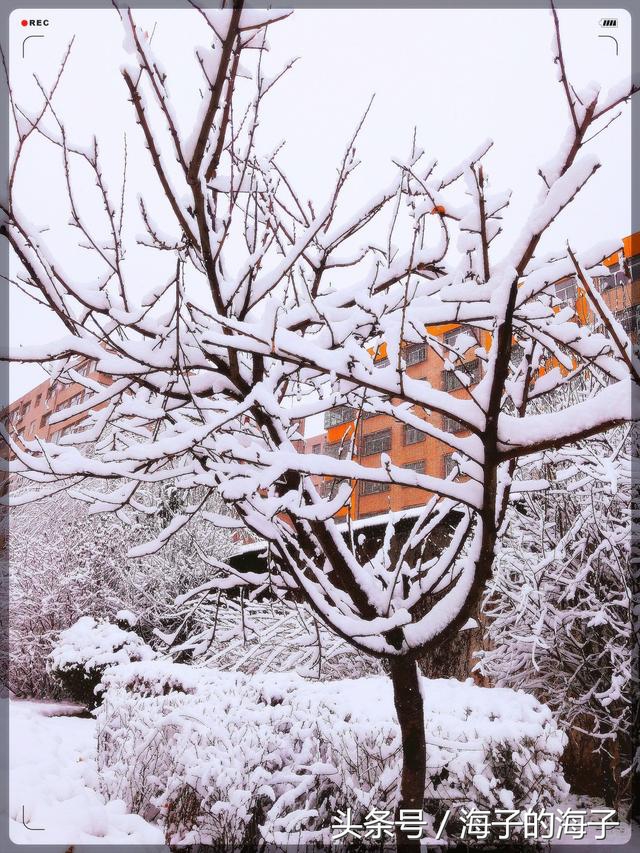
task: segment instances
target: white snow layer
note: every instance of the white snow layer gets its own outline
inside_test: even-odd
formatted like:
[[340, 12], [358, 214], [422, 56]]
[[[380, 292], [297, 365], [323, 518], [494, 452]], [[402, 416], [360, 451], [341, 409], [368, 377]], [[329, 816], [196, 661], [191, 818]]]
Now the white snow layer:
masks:
[[4, 702], [5, 714], [8, 706], [10, 717], [10, 837], [14, 843], [58, 845], [61, 853], [71, 844], [119, 844], [154, 845], [163, 844], [163, 834], [159, 827], [153, 826], [137, 815], [128, 813], [122, 800], [106, 801], [97, 791], [98, 783], [95, 755], [95, 723], [94, 719], [66, 716], [74, 709], [67, 705], [26, 701]]

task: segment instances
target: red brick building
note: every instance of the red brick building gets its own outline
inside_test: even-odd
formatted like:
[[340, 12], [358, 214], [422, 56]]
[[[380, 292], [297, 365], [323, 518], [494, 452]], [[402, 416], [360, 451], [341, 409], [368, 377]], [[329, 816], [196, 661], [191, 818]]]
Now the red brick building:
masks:
[[[93, 393], [78, 382], [46, 379], [34, 388], [10, 404], [2, 413], [2, 420], [12, 434], [25, 440], [40, 439], [55, 442], [61, 437], [77, 430], [84, 419], [86, 414], [76, 414], [54, 424], [50, 420], [51, 416], [73, 406], [77, 405]], [[83, 359], [77, 362], [74, 368], [81, 376], [104, 382], [105, 380], [96, 370], [95, 361]]]

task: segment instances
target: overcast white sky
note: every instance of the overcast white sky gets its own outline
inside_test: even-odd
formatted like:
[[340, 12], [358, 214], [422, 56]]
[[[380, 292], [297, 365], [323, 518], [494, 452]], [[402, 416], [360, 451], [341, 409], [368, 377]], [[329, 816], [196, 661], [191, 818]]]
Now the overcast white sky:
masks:
[[[287, 145], [280, 159], [307, 196], [323, 204], [344, 145], [372, 94], [376, 96], [359, 143], [361, 164], [351, 188], [351, 201], [358, 206], [394, 173], [390, 158], [406, 156], [415, 124], [419, 144], [445, 167], [453, 166], [489, 136], [496, 143], [485, 164], [494, 191], [512, 187], [514, 195], [504, 240], [517, 229], [538, 189], [537, 169], [556, 152], [569, 120], [551, 56], [552, 20], [548, 10], [298, 10], [286, 21], [272, 28], [269, 39], [274, 70], [294, 55], [301, 58], [266, 103], [258, 143], [267, 152], [283, 139]], [[31, 10], [11, 14], [11, 70], [16, 98], [33, 112], [39, 103], [33, 73], [47, 84], [54, 78], [59, 60], [72, 34], [76, 39], [57, 102], [71, 141], [86, 147], [95, 133], [100, 141], [109, 186], [118, 187], [123, 132], [133, 140], [137, 132], [119, 68], [123, 58], [121, 25], [115, 11], [63, 10], [42, 13], [51, 23], [45, 31], [22, 28], [21, 19], [40, 16]], [[561, 246], [566, 238], [582, 248], [608, 237], [622, 237], [631, 231], [630, 165], [630, 117], [628, 111], [592, 144], [604, 165], [554, 231]], [[577, 88], [596, 80], [605, 90], [631, 72], [630, 18], [625, 11], [561, 10], [566, 61]], [[34, 139], [18, 187], [21, 209], [42, 233], [50, 254], [60, 254], [81, 276], [84, 262], [65, 235], [68, 213], [58, 154]], [[135, 18], [150, 31], [156, 26], [153, 44], [167, 72], [185, 133], [197, 103], [198, 70], [192, 58], [194, 46], [207, 44], [207, 32], [194, 11], [138, 11]], [[31, 343], [57, 337], [61, 332], [55, 321], [19, 294], [11, 302], [11, 342]], [[12, 365], [11, 398], [16, 398], [45, 377], [41, 367]], [[598, 24], [603, 15], [617, 15], [619, 54]], [[146, 182], [149, 163], [137, 158], [131, 147], [130, 182]], [[153, 267], [140, 268], [144, 292], [152, 287]], [[44, 33], [44, 38], [30, 39], [22, 50], [25, 34]], [[84, 189], [78, 184], [81, 201], [85, 204]]]

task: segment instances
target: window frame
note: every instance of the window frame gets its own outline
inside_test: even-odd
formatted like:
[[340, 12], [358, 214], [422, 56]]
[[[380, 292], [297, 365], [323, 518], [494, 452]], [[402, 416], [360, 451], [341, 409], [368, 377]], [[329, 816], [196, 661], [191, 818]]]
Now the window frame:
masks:
[[351, 451], [352, 443], [350, 439], [346, 441], [340, 440], [335, 442], [327, 442], [325, 441], [320, 452], [325, 455], [337, 460], [347, 459]]
[[[426, 434], [418, 429], [412, 425], [408, 424], [403, 424], [403, 446], [409, 446], [417, 444], [422, 442], [426, 440]], [[418, 437], [413, 440], [407, 440], [408, 433], [415, 433]]]
[[[403, 355], [407, 367], [412, 365], [421, 363], [427, 360], [427, 346], [425, 342], [420, 343], [408, 344], [404, 346]], [[412, 357], [414, 353], [421, 353], [421, 357], [417, 358]]]
[[442, 415], [442, 430], [450, 434], [456, 434], [465, 431], [467, 428], [456, 418], [450, 415]]
[[459, 468], [458, 463], [453, 458], [453, 452], [443, 455], [442, 460], [443, 477], [446, 479], [452, 471], [453, 467]]
[[636, 334], [640, 333], [640, 305], [632, 305], [615, 312], [614, 315], [616, 320], [628, 334]]
[[[374, 455], [391, 450], [392, 440], [392, 431], [390, 427], [385, 429], [366, 434], [362, 436], [362, 456], [369, 456]], [[369, 449], [370, 443], [378, 441], [383, 442], [383, 446], [378, 449]]]
[[578, 284], [576, 276], [569, 276], [568, 278], [556, 283], [554, 288], [556, 298], [560, 299], [563, 303], [575, 302], [578, 294]]
[[[354, 408], [346, 405], [342, 405], [338, 406], [335, 406], [324, 413], [324, 428], [327, 429], [347, 423], [355, 420], [355, 412]], [[337, 420], [335, 418], [336, 414], [341, 419]]]
[[342, 483], [347, 481], [347, 478], [341, 477], [335, 477], [328, 477], [322, 480], [318, 487], [317, 487], [321, 497], [331, 500], [335, 497], [339, 488]]
[[[475, 328], [465, 323], [461, 323], [455, 328], [443, 333], [442, 341], [449, 349], [455, 349], [455, 343], [457, 338], [464, 334], [470, 335], [475, 341], [477, 346], [479, 345], [479, 341], [477, 332]], [[465, 352], [472, 349], [473, 345], [471, 345]]]
[[630, 277], [630, 281], [632, 282], [640, 280], [640, 253], [627, 259], [627, 266], [629, 270]]
[[[480, 381], [480, 358], [475, 358], [470, 361], [462, 363], [449, 370], [443, 368], [442, 375], [442, 390], [449, 392], [465, 388], [469, 388]], [[460, 370], [464, 371], [472, 380], [468, 385], [464, 385], [455, 372]], [[466, 368], [472, 368], [472, 373]]]
[[361, 497], [369, 495], [385, 493], [389, 491], [391, 484], [382, 482], [367, 480], [361, 480], [359, 484], [359, 493]]

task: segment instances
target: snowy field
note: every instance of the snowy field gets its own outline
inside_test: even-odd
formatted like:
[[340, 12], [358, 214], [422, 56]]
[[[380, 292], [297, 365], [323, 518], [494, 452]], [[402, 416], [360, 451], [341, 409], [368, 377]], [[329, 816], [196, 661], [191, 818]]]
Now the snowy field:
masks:
[[143, 846], [163, 844], [163, 836], [160, 829], [147, 823], [138, 815], [126, 814], [123, 802], [105, 802], [97, 791], [97, 775], [95, 759], [95, 720], [68, 715], [79, 710], [77, 706], [29, 701], [10, 701], [10, 837], [15, 843], [57, 845], [62, 853], [69, 844], [134, 844]]

